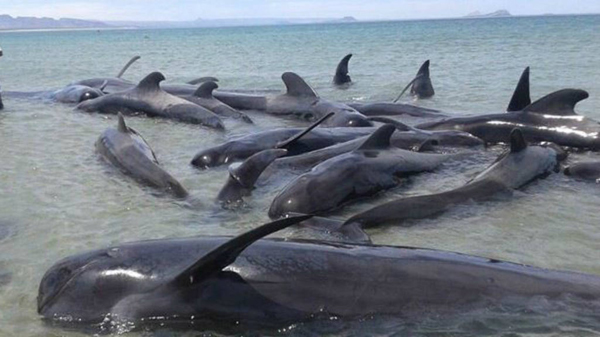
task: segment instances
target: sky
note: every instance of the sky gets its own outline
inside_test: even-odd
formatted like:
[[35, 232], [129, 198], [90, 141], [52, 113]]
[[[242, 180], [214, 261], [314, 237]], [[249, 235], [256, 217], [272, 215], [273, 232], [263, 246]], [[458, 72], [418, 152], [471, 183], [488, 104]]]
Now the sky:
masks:
[[332, 18], [352, 16], [360, 20], [412, 19], [459, 17], [475, 11], [484, 13], [505, 9], [515, 15], [564, 14], [587, 13], [600, 13], [600, 0], [410, 0], [293, 0], [289, 1], [279, 0], [53, 0], [0, 0], [0, 14], [8, 14], [14, 16], [29, 16], [59, 18], [63, 17], [107, 21], [113, 20], [132, 21], [188, 21], [198, 19], [265, 18]]

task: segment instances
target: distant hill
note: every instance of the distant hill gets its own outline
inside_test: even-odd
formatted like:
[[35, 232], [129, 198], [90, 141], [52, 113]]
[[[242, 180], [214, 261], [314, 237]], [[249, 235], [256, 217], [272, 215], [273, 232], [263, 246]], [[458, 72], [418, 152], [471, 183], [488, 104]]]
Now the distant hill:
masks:
[[64, 29], [73, 28], [101, 28], [110, 27], [105, 22], [82, 20], [78, 19], [62, 18], [58, 20], [44, 17], [43, 18], [29, 17], [13, 17], [9, 15], [0, 15], [0, 30], [15, 29], [55, 29], [66, 28]]
[[485, 14], [483, 14], [478, 11], [470, 13], [463, 17], [468, 18], [483, 18], [504, 17], [508, 17], [513, 16], [506, 10], [497, 10], [497, 11]]
[[295, 18], [291, 19], [281, 18], [255, 18], [233, 19], [199, 19], [191, 21], [112, 21], [103, 22], [87, 20], [63, 18], [58, 20], [45, 17], [41, 18], [31, 17], [13, 17], [9, 15], [0, 15], [0, 30], [53, 29], [99, 28], [185, 28], [208, 27], [247, 26], [276, 25], [304, 24], [323, 23], [341, 23], [358, 22], [355, 18], [351, 16], [340, 18]]
[[211, 27], [251, 26], [280, 25], [303, 24], [328, 23], [344, 23], [357, 22], [358, 20], [351, 16], [340, 18], [295, 18], [291, 19], [281, 18], [253, 18], [231, 19], [204, 19], [200, 18], [192, 21], [107, 21], [107, 23], [113, 26], [137, 28], [188, 28]]

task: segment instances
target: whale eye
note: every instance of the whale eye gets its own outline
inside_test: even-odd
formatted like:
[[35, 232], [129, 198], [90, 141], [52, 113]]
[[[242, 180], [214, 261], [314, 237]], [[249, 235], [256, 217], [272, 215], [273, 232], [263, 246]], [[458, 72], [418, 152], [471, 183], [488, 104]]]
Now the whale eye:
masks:
[[82, 94], [79, 100], [79, 102], [81, 102], [99, 97], [100, 96], [98, 93], [94, 92], [91, 92], [89, 91]]

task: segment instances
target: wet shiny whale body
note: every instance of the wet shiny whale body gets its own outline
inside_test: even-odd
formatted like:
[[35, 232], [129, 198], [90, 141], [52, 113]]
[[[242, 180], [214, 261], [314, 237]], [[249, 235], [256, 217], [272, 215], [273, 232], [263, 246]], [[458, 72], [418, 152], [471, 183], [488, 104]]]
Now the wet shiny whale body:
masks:
[[508, 143], [510, 132], [515, 128], [520, 128], [528, 142], [551, 142], [563, 146], [596, 150], [600, 150], [600, 123], [596, 121], [577, 114], [574, 110], [576, 104], [580, 101], [586, 99], [589, 95], [586, 91], [578, 89], [563, 89], [549, 94], [532, 103], [529, 94], [529, 68], [526, 68], [522, 75], [506, 112], [467, 117], [455, 117], [420, 124], [415, 127], [428, 130], [459, 130], [471, 133], [488, 143]]
[[[375, 315], [397, 315], [412, 314], [420, 308], [429, 312], [439, 309], [460, 311], [461, 305], [492, 307], [509, 298], [514, 305], [516, 298], [525, 304], [530, 297], [544, 296], [551, 300], [566, 295], [575, 296], [584, 302], [600, 298], [600, 277], [572, 272], [554, 271], [478, 257], [427, 249], [300, 240], [258, 239], [274, 231], [263, 232], [248, 240], [248, 235], [266, 228], [267, 224], [233, 239], [222, 237], [203, 237], [134, 242], [64, 258], [50, 268], [41, 281], [38, 299], [38, 311], [47, 321], [70, 326], [110, 325], [111, 321], [126, 322], [127, 326], [139, 328], [146, 325], [175, 326], [187, 329], [228, 329], [233, 326], [241, 329], [278, 328], [310, 320], [315, 316], [355, 319]], [[280, 228], [292, 225], [305, 218], [290, 221]]]

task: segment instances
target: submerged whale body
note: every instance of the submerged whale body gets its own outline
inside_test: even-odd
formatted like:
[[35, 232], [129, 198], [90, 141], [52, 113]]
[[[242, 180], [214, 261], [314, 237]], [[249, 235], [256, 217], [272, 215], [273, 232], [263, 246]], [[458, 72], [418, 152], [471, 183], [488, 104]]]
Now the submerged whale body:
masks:
[[301, 216], [281, 220], [259, 227], [234, 238], [218, 237], [202, 237], [132, 242], [68, 257], [58, 262], [47, 271], [40, 283], [37, 308], [40, 315], [48, 321], [72, 328], [98, 327], [110, 330], [120, 326], [140, 328], [156, 326], [190, 329], [229, 329], [232, 325], [242, 329], [278, 328], [308, 321], [321, 314], [340, 319], [358, 319], [380, 315], [406, 315], [419, 308], [432, 312], [436, 310], [461, 310], [462, 305], [489, 309], [501, 305], [505, 299], [524, 305], [533, 297], [543, 296], [549, 300], [559, 299], [564, 295], [574, 296], [584, 303], [600, 299], [600, 277], [579, 273], [549, 270], [472, 256], [433, 250], [401, 247], [271, 239], [259, 240], [264, 236], [310, 218]]

